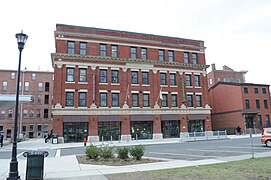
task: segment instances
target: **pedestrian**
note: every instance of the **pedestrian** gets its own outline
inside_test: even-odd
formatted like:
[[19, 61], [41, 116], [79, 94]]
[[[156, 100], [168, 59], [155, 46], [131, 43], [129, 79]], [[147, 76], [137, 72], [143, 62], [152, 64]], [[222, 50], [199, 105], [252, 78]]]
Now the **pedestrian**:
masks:
[[238, 125], [236, 129], [237, 130], [237, 134], [241, 135], [241, 129], [239, 125]]
[[2, 133], [0, 136], [0, 141], [1, 147], [3, 147], [3, 143], [4, 135]]

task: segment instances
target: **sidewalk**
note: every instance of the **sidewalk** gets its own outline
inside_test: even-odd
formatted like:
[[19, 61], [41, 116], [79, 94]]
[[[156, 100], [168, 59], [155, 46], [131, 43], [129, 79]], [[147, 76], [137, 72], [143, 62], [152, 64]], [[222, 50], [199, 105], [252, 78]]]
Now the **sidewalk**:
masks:
[[[93, 165], [79, 164], [77, 160], [75, 155], [69, 156], [64, 156], [60, 157], [50, 156], [45, 158], [44, 171], [44, 178], [48, 180], [57, 180], [66, 179], [71, 180], [81, 178], [85, 179], [106, 180], [105, 174], [109, 174], [129, 172], [144, 171], [175, 168], [219, 163], [233, 161], [242, 160], [251, 158], [251, 155], [247, 155], [226, 157], [213, 159], [193, 161], [175, 160], [164, 162], [152, 163], [139, 165], [121, 166], [105, 166]], [[48, 150], [65, 148], [70, 147], [82, 147], [84, 143], [75, 143], [55, 144], [47, 143], [45, 144], [43, 139], [34, 139], [18, 143], [18, 149], [41, 150]], [[181, 142], [180, 139], [169, 139], [164, 140], [156, 141], [150, 140], [138, 141], [126, 142], [122, 142], [104, 143], [109, 145], [120, 146], [140, 144], [145, 144], [143, 145], [151, 144], [172, 143]], [[9, 168], [10, 159], [0, 159], [0, 179], [6, 179]], [[18, 154], [19, 173], [21, 179], [25, 179], [26, 167], [26, 158]], [[271, 156], [271, 152], [266, 153], [261, 153], [255, 154], [255, 158], [262, 157]], [[250, 135], [241, 135], [239, 136], [227, 136], [231, 139], [242, 138], [246, 138]], [[10, 150], [12, 145], [10, 144], [1, 149], [0, 152], [7, 150]], [[99, 143], [95, 143], [95, 145], [101, 145], [102, 143], [100, 141]], [[261, 135], [253, 135], [253, 137], [257, 137]]]

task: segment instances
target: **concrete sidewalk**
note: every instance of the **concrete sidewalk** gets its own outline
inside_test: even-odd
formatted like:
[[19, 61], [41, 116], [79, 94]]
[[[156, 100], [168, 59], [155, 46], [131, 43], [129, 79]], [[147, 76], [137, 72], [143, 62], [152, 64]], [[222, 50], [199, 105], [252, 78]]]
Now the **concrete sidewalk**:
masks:
[[[45, 158], [44, 171], [44, 178], [48, 180], [54, 180], [67, 179], [69, 180], [81, 178], [86, 179], [104, 180], [108, 179], [103, 175], [109, 174], [129, 172], [144, 171], [177, 168], [181, 167], [196, 166], [200, 165], [220, 163], [232, 161], [242, 160], [251, 158], [250, 154], [247, 155], [227, 157], [212, 159], [193, 161], [177, 160], [172, 160], [165, 162], [161, 162], [137, 165], [121, 166], [105, 166], [93, 165], [79, 164], [77, 160], [75, 155], [58, 157], [59, 156], [50, 156]], [[18, 144], [18, 149], [41, 150], [59, 149], [63, 148], [74, 147], [83, 147], [83, 143], [72, 143], [58, 144], [44, 143], [44, 139], [33, 139], [19, 143]], [[120, 146], [141, 144], [145, 145], [150, 144], [171, 143], [182, 142], [178, 139], [164, 140], [157, 141], [149, 140], [136, 141], [128, 142], [108, 142], [103, 144], [107, 144], [115, 146]], [[10, 159], [0, 159], [0, 179], [6, 179], [9, 169]], [[18, 156], [19, 170], [19, 174], [21, 179], [25, 179], [26, 167], [26, 159], [20, 153]], [[271, 156], [271, 152], [266, 153], [261, 153], [255, 154], [256, 158], [260, 157], [264, 157]], [[246, 138], [250, 135], [241, 135], [239, 136], [227, 136], [231, 139], [242, 138]], [[11, 150], [12, 145], [10, 144], [1, 149], [0, 152], [5, 151]], [[95, 145], [102, 145], [102, 143], [98, 142], [100, 143], [95, 143]], [[254, 138], [261, 135], [252, 135]]]

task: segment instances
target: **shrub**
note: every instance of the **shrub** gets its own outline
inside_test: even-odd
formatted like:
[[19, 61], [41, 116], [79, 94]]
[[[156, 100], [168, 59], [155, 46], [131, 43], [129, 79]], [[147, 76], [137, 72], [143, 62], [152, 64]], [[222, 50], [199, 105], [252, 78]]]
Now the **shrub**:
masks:
[[100, 150], [100, 154], [99, 152], [100, 157], [101, 157], [105, 159], [111, 158], [113, 155], [113, 147], [112, 147], [104, 146], [106, 147], [101, 147]]
[[116, 150], [118, 158], [123, 159], [127, 159], [128, 158], [129, 148], [125, 147], [119, 147], [117, 148], [116, 149]]
[[99, 148], [93, 145], [91, 145], [87, 147], [85, 151], [86, 156], [90, 159], [97, 159], [99, 155]]
[[133, 158], [133, 159], [137, 160], [141, 160], [141, 159], [144, 154], [145, 147], [142, 145], [137, 145], [135, 146], [130, 148], [130, 154]]

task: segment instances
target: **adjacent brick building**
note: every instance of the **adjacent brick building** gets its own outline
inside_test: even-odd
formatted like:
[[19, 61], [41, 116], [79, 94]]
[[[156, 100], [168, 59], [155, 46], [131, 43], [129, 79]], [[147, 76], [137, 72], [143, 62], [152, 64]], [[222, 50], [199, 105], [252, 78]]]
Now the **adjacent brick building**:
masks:
[[51, 54], [55, 80], [54, 84], [53, 115], [53, 132], [59, 136], [59, 142], [83, 141], [84, 136], [90, 141], [145, 139], [155, 139], [179, 137], [181, 132], [198, 131], [211, 131], [211, 118], [207, 95], [208, 91], [206, 71], [208, 67], [205, 62], [204, 41], [154, 35], [96, 28], [57, 24], [55, 34], [56, 52]]
[[210, 104], [212, 108], [212, 125], [214, 130], [227, 129], [230, 134], [234, 133], [237, 126], [241, 127], [242, 131], [247, 133], [248, 128], [250, 128], [262, 130], [263, 127], [270, 127], [270, 120], [271, 110], [269, 85], [260, 84], [244, 83], [223, 82], [219, 82], [212, 86], [209, 90]]
[[[21, 72], [20, 79], [21, 77], [20, 86], [20, 94], [27, 95], [31, 95], [31, 102], [29, 103], [19, 104], [18, 129], [18, 133], [23, 134], [25, 138], [43, 138], [45, 133], [47, 133], [51, 130], [53, 125], [51, 115], [52, 98], [53, 88], [53, 72], [33, 71], [25, 70]], [[17, 71], [11, 70], [0, 70], [0, 90], [1, 94], [16, 94]], [[0, 132], [3, 133], [5, 138], [11, 138], [13, 134], [14, 124], [15, 108], [13, 108], [8, 110], [0, 112]]]

